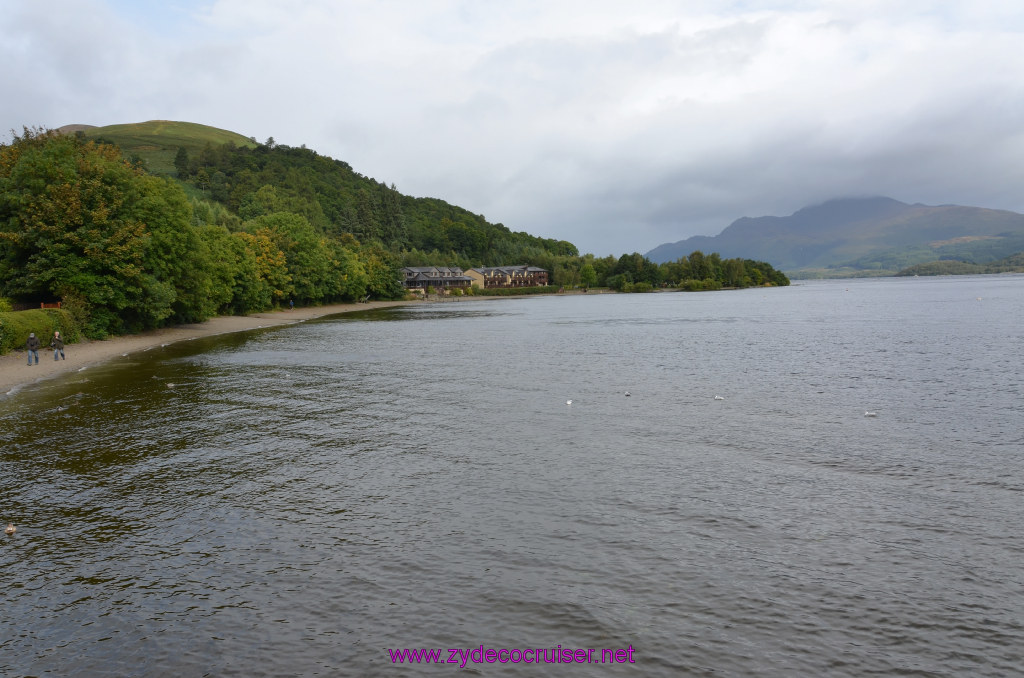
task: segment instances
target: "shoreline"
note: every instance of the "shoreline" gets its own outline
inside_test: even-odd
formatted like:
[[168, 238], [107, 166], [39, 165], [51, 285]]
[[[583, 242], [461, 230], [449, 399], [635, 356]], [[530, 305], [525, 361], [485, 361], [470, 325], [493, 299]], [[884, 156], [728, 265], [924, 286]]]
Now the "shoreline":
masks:
[[[418, 303], [414, 301], [371, 301], [364, 303], [350, 303], [257, 313], [246, 316], [219, 316], [200, 323], [163, 328], [139, 334], [120, 336], [105, 340], [86, 340], [65, 346], [66, 360], [56, 361], [52, 360], [52, 350], [43, 345], [39, 351], [39, 363], [30, 367], [27, 363], [27, 353], [23, 348], [0, 357], [0, 398], [9, 397], [40, 382], [105, 362], [120, 356], [175, 342], [227, 333], [291, 324], [327, 316]], [[41, 343], [48, 344], [49, 338], [41, 338]]]

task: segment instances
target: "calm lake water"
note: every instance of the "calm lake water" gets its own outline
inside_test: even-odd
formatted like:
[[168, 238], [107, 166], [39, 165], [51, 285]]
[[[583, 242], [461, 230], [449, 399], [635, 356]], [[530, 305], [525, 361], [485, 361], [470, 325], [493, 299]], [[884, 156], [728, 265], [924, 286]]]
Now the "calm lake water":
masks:
[[[0, 618], [0, 674], [7, 676], [379, 676], [438, 675], [537, 676], [1012, 676], [1024, 672], [1024, 375], [1024, 276], [802, 282], [789, 288], [710, 293], [572, 296], [412, 305], [170, 345], [0, 398], [0, 519], [18, 524], [15, 537], [0, 537], [3, 612]], [[578, 665], [510, 662], [394, 666], [388, 649], [475, 648], [633, 648], [634, 664]]]

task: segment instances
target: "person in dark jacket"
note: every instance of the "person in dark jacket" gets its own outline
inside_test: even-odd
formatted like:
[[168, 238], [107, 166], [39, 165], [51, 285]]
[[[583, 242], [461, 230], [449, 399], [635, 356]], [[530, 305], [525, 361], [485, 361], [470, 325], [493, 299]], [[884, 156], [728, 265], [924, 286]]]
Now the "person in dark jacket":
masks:
[[54, 360], [57, 361], [59, 356], [61, 360], [65, 359], [64, 348], [64, 344], [59, 331], [55, 331], [50, 344], [54, 351]]
[[31, 333], [27, 341], [26, 346], [28, 354], [28, 364], [30, 367], [33, 363], [33, 355], [35, 359], [35, 364], [38, 364], [39, 360], [38, 351], [40, 347], [39, 339], [36, 337], [34, 333]]

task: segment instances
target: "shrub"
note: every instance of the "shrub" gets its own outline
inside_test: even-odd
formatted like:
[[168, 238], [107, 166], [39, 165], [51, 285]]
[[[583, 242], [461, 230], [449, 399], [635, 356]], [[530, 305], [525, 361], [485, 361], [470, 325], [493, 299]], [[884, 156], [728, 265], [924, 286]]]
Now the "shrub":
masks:
[[496, 288], [482, 289], [478, 288], [474, 291], [474, 295], [483, 296], [520, 296], [542, 294], [555, 294], [558, 290], [558, 286], [547, 286], [528, 287], [512, 288]]
[[[77, 335], [69, 341], [76, 341], [81, 338], [80, 335], [84, 334], [88, 337], [88, 332], [90, 316], [89, 311], [91, 306], [86, 299], [81, 295], [71, 291], [66, 291], [62, 296], [61, 310], [66, 312], [70, 317]], [[63, 335], [66, 330], [62, 330]]]
[[722, 289], [722, 283], [714, 279], [709, 278], [703, 280], [691, 279], [687, 279], [680, 284], [680, 288], [687, 291], [714, 291]]
[[30, 333], [35, 333], [43, 347], [47, 346], [55, 330], [59, 330], [63, 336], [65, 343], [73, 343], [81, 338], [81, 330], [70, 314], [63, 309], [38, 309], [18, 312], [0, 312], [0, 354], [4, 354], [13, 349], [23, 349]]

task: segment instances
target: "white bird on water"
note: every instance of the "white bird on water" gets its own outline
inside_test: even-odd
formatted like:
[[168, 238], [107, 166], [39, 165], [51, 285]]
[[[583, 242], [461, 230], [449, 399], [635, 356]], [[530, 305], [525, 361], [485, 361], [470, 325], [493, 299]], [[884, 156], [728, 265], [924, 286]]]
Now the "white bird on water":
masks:
[[724, 400], [724, 397], [723, 397], [719, 395], [715, 395], [714, 398], [714, 400]]
[[573, 402], [570, 398], [569, 400], [566, 401], [567, 406], [568, 405], [571, 406]]
[[865, 417], [876, 417], [877, 413], [873, 411], [865, 411], [864, 414]]

